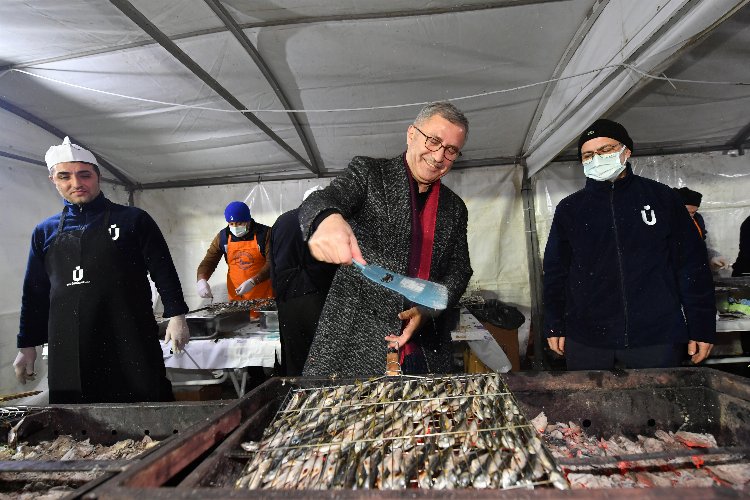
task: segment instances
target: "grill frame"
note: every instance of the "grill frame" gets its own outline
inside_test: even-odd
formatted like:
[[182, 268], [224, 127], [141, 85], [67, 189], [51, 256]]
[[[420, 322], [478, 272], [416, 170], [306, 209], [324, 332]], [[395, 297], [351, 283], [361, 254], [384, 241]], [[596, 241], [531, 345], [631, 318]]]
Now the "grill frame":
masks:
[[[610, 372], [528, 372], [506, 375], [505, 380], [528, 419], [544, 409], [551, 421], [571, 420], [580, 424], [587, 418], [592, 422], [587, 431], [634, 433], [648, 434], [649, 429], [672, 430], [687, 418], [691, 425], [712, 425], [718, 418], [718, 431], [715, 435], [720, 446], [735, 446], [748, 437], [746, 422], [750, 421], [750, 386], [747, 379], [708, 368], [701, 367]], [[93, 491], [95, 498], [133, 498], [144, 495], [153, 498], [246, 498], [257, 496], [260, 492], [233, 489], [232, 482], [238, 476], [244, 463], [230, 457], [243, 441], [258, 440], [292, 387], [319, 387], [331, 384], [331, 379], [301, 377], [289, 379], [275, 378], [269, 380], [228, 407], [210, 422], [206, 422], [189, 435], [184, 434]], [[657, 488], [633, 490], [574, 490], [562, 492], [550, 489], [520, 490], [355, 490], [263, 490], [262, 495], [269, 498], [353, 497], [394, 498], [578, 498], [677, 498], [681, 499], [742, 498], [742, 491], [715, 488]], [[625, 401], [656, 411], [647, 416], [619, 414], [621, 407], [603, 408], [602, 401]], [[703, 420], [697, 416], [707, 408], [715, 410]], [[710, 432], [693, 426], [689, 430]], [[655, 420], [653, 427], [648, 424], [648, 418]]]
[[50, 441], [61, 435], [71, 435], [77, 442], [89, 439], [92, 444], [112, 445], [124, 439], [140, 440], [146, 435], [161, 442], [132, 460], [77, 460], [64, 462], [47, 460], [0, 461], [0, 472], [27, 473], [66, 472], [101, 470], [101, 476], [82, 485], [70, 495], [74, 498], [79, 497], [138, 461], [146, 459], [149, 455], [194, 426], [210, 420], [213, 415], [228, 406], [226, 401], [209, 402], [176, 402], [168, 403], [52, 405], [25, 408], [27, 415], [17, 431], [17, 440], [35, 445], [42, 441]]

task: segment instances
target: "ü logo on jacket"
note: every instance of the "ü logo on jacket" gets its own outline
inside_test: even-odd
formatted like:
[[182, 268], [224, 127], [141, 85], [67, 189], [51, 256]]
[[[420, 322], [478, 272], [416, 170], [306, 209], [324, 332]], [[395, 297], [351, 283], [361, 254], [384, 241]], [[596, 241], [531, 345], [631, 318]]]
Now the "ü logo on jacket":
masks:
[[654, 210], [650, 208], [650, 205], [644, 205], [644, 207], [641, 211], [642, 219], [644, 223], [648, 225], [652, 225], [656, 224], [656, 218]]
[[109, 233], [113, 241], [119, 239], [120, 229], [116, 224], [112, 224], [109, 228]]

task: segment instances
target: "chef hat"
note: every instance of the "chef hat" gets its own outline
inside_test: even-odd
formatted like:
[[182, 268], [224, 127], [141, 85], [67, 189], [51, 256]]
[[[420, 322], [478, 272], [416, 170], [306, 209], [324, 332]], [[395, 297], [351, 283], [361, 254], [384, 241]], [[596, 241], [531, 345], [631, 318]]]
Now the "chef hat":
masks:
[[695, 191], [691, 190], [686, 187], [678, 188], [673, 188], [681, 197], [683, 201], [683, 204], [688, 205], [699, 207], [701, 203], [702, 199], [702, 193]]
[[592, 139], [599, 137], [605, 137], [616, 140], [623, 144], [632, 152], [634, 147], [633, 142], [624, 126], [611, 120], [605, 119], [598, 119], [585, 130], [581, 135], [578, 142], [578, 156], [581, 161], [581, 148], [583, 144]]
[[57, 164], [65, 162], [83, 162], [99, 166], [93, 154], [81, 146], [71, 143], [69, 137], [65, 136], [62, 144], [50, 147], [45, 155], [45, 160], [50, 172]]

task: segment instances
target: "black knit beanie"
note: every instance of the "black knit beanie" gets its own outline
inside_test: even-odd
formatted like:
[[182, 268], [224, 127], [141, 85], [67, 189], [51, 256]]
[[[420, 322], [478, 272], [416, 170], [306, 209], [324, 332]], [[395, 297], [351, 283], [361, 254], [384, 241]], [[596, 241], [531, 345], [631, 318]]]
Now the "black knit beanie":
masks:
[[702, 199], [702, 194], [699, 192], [691, 190], [685, 186], [681, 188], [673, 188], [681, 197], [684, 205], [692, 205], [698, 207], [700, 206]]
[[618, 141], [623, 144], [632, 152], [633, 150], [633, 142], [626, 130], [621, 124], [607, 119], [598, 119], [582, 133], [579, 139], [577, 152], [579, 161], [582, 159], [581, 154], [581, 148], [584, 143], [592, 139], [599, 137], [607, 137]]

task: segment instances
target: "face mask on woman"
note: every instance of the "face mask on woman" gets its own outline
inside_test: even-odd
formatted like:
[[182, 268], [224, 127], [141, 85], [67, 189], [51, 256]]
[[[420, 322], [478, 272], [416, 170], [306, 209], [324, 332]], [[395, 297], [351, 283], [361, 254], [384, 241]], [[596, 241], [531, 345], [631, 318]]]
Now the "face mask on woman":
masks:
[[236, 237], [241, 237], [248, 233], [248, 227], [244, 225], [240, 226], [230, 226], [230, 230], [232, 234]]
[[583, 163], [584, 171], [585, 176], [594, 180], [601, 181], [614, 181], [626, 167], [620, 161], [620, 155], [626, 150], [624, 145], [619, 151], [604, 155], [596, 155], [591, 159]]

